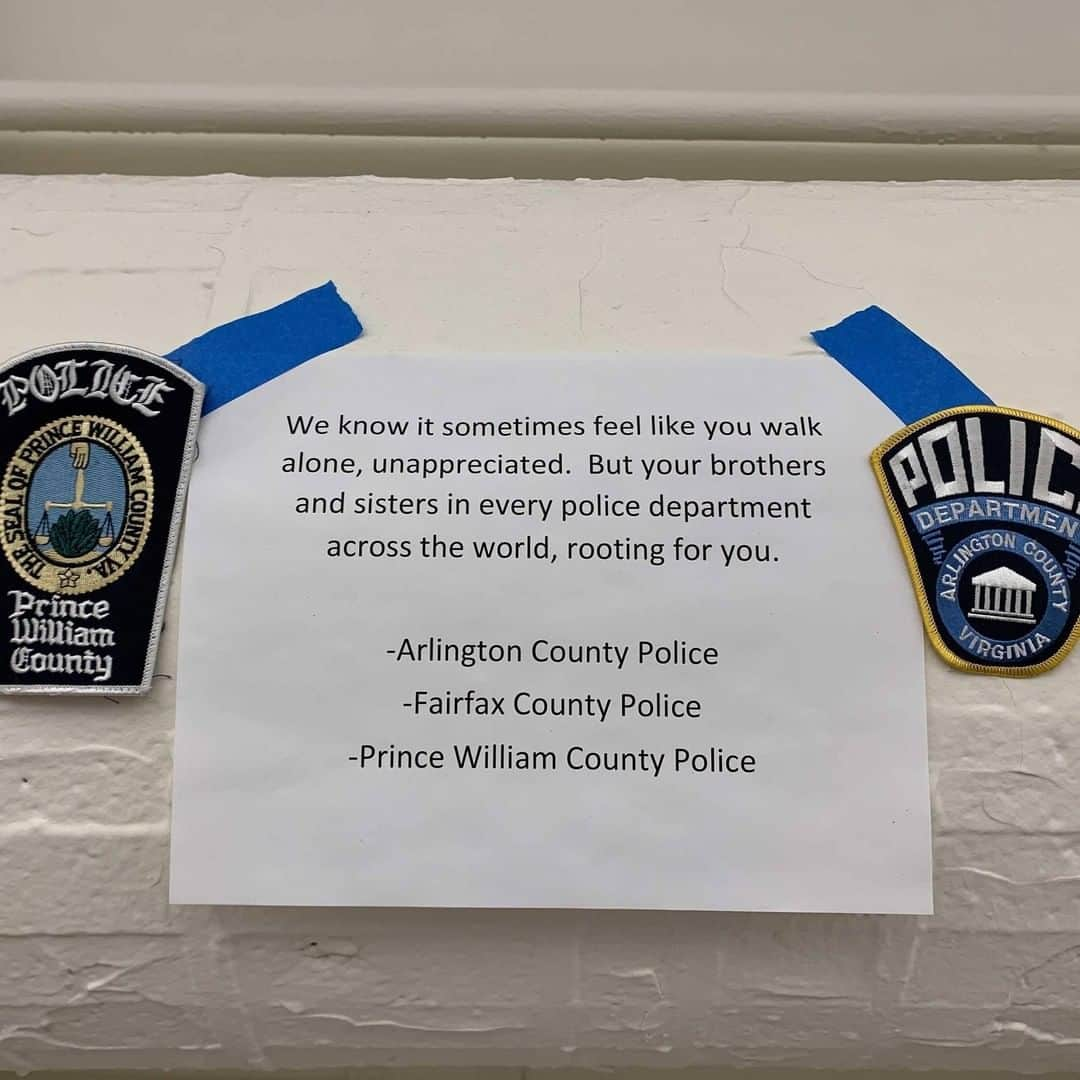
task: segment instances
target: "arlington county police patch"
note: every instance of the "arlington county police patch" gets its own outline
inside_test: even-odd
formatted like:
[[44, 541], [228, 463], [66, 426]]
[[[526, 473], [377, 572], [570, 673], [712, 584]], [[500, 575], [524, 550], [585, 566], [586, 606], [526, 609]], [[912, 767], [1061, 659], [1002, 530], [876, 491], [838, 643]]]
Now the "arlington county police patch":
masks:
[[952, 665], [970, 672], [1017, 676], [1037, 675], [1060, 663], [1077, 639], [1076, 575], [1080, 565], [1080, 517], [1076, 516], [1080, 479], [1080, 432], [1049, 417], [992, 406], [969, 406], [938, 412], [898, 432], [875, 450], [870, 458], [905, 554], [927, 632], [940, 655]]
[[149, 689], [203, 396], [203, 386], [177, 366], [141, 350], [112, 345], [79, 343], [53, 346], [27, 352], [0, 367], [0, 577], [6, 616], [0, 649], [0, 692], [138, 693]]

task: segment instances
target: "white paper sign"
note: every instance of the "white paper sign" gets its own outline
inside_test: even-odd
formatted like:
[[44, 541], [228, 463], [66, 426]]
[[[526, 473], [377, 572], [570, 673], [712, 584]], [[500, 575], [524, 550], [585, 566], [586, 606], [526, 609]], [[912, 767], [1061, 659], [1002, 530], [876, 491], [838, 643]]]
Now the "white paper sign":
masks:
[[866, 455], [898, 422], [833, 361], [603, 356], [370, 357], [361, 344], [312, 361], [219, 410], [204, 421], [189, 505], [183, 579], [171, 896], [175, 903], [724, 909], [921, 913], [932, 909], [922, 634], [906, 573]]

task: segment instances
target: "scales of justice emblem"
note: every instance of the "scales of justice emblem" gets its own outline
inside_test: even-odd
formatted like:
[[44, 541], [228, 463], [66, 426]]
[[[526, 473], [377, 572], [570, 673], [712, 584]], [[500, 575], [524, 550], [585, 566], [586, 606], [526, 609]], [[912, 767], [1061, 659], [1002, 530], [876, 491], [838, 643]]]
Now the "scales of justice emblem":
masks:
[[0, 692], [141, 693], [150, 686], [203, 396], [203, 386], [176, 365], [138, 349], [90, 342], [36, 349], [0, 366], [0, 601], [7, 605], [0, 638]]
[[1039, 675], [1062, 661], [1080, 636], [1078, 582], [1080, 566], [1080, 432], [1055, 419], [1018, 410], [982, 405], [949, 409], [927, 417], [895, 434], [872, 453], [871, 461], [906, 559], [927, 634], [939, 654], [951, 665], [972, 673], [1021, 676]]
[[0, 488], [4, 512], [4, 532], [0, 543], [16, 571], [27, 583], [61, 595], [97, 591], [131, 570], [142, 552], [154, 521], [154, 473], [145, 449], [129, 428], [105, 416], [80, 414], [42, 425], [27, 437], [10, 460]]
[[[83, 439], [75, 439], [54, 449], [40, 464], [29, 490], [29, 508], [36, 514], [36, 507], [41, 506], [41, 514], [32, 533], [33, 542], [46, 560], [64, 568], [57, 576], [57, 587], [64, 591], [78, 588], [81, 575], [74, 568], [95, 562], [113, 547], [117, 540], [116, 518], [125, 523], [128, 500], [128, 484], [121, 463], [106, 446]], [[148, 526], [153, 500], [144, 502], [146, 509], [140, 520], [139, 534]], [[48, 497], [67, 487], [67, 500]], [[87, 496], [88, 473], [92, 492], [102, 496], [99, 501]], [[149, 477], [149, 463], [142, 464], [142, 477]], [[105, 584], [100, 577], [97, 585]]]

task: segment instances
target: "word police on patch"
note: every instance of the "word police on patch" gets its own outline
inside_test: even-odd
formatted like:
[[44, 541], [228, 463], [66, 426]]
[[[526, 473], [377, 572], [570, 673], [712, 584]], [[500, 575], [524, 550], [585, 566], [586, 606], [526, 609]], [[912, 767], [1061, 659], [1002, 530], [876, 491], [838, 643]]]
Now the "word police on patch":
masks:
[[1048, 417], [991, 406], [965, 406], [933, 414], [897, 433], [876, 449], [870, 458], [906, 557], [927, 631], [937, 651], [952, 665], [970, 672], [1019, 676], [1037, 675], [1061, 662], [1078, 637], [1077, 575], [1080, 565], [1080, 432]]
[[149, 688], [202, 404], [203, 386], [180, 368], [152, 354], [121, 346], [80, 343], [51, 346], [21, 355], [0, 367], [0, 599], [5, 607], [0, 649], [0, 692], [141, 693]]

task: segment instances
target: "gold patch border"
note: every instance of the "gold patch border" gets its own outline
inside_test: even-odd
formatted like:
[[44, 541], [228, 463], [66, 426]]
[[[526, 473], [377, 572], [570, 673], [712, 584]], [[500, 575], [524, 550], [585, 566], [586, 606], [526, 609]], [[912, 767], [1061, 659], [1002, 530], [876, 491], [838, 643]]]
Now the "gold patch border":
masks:
[[921, 578], [914, 549], [904, 524], [903, 515], [893, 496], [884, 472], [883, 458], [892, 449], [910, 436], [949, 417], [982, 412], [1039, 422], [1080, 442], [1080, 430], [1054, 418], [1023, 410], [1004, 407], [973, 404], [949, 408], [927, 416], [895, 433], [876, 447], [870, 454], [870, 462], [900, 544], [916, 596], [925, 630], [935, 650], [950, 666], [973, 674], [1028, 678], [1045, 673], [1061, 663], [1080, 639], [1080, 618], [1075, 624], [1068, 638], [1052, 657], [1037, 664], [1006, 668], [972, 662], [952, 651], [937, 630], [929, 600]]

